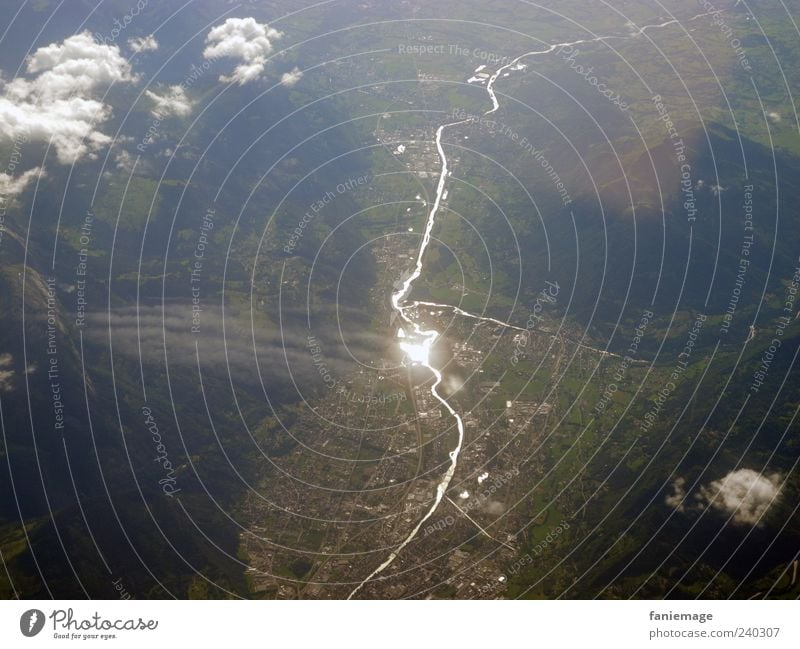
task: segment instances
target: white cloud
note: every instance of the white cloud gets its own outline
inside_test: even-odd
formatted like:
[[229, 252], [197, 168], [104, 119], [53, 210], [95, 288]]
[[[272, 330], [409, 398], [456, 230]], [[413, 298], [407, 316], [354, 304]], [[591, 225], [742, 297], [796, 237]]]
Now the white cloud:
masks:
[[152, 51], [158, 49], [159, 45], [156, 39], [153, 35], [150, 35], [145, 37], [131, 38], [127, 41], [129, 48], [133, 51], [137, 53], [145, 51]]
[[768, 118], [774, 123], [778, 123], [782, 121], [782, 117], [781, 117], [780, 113], [773, 111], [767, 114]]
[[8, 392], [13, 389], [14, 375], [15, 374], [13, 369], [11, 369], [13, 362], [13, 357], [9, 354], [0, 354], [0, 392]]
[[268, 56], [273, 50], [272, 40], [278, 39], [282, 36], [281, 32], [272, 28], [266, 23], [259, 23], [252, 17], [246, 18], [229, 18], [223, 24], [212, 28], [206, 38], [206, 47], [203, 54], [208, 60], [223, 57], [239, 59], [243, 62], [235, 68], [233, 74], [220, 76], [220, 81], [237, 83], [243, 85], [259, 78], [263, 74]]
[[118, 168], [129, 174], [133, 171], [135, 163], [135, 159], [127, 150], [118, 150], [115, 155], [115, 162]]
[[697, 496], [698, 500], [725, 513], [733, 515], [733, 520], [738, 523], [756, 525], [774, 501], [779, 498], [781, 477], [778, 473], [767, 476], [750, 469], [740, 469], [729, 473], [723, 478], [700, 488], [700, 492]]
[[28, 170], [16, 177], [5, 173], [0, 173], [0, 196], [5, 197], [15, 196], [24, 190], [27, 186], [36, 176], [40, 174], [44, 175], [43, 168], [37, 167]]
[[84, 94], [92, 91], [101, 85], [134, 80], [129, 63], [121, 54], [117, 46], [97, 43], [87, 31], [65, 39], [61, 44], [54, 43], [38, 49], [28, 60], [27, 69], [29, 73], [40, 75], [31, 83], [23, 79], [16, 79], [7, 86], [11, 95], [14, 89], [21, 88], [25, 96], [29, 96], [32, 92], [38, 96], [50, 99], [63, 99], [75, 94]]
[[685, 506], [684, 502], [686, 497], [685, 486], [685, 478], [679, 477], [673, 482], [672, 489], [672, 494], [665, 497], [665, 503], [670, 507], [680, 512], [685, 511]]
[[296, 84], [302, 77], [304, 73], [297, 67], [295, 67], [289, 72], [284, 73], [281, 77], [280, 83], [286, 87], [290, 87]]
[[40, 48], [28, 59], [26, 69], [33, 78], [17, 78], [5, 84], [0, 99], [0, 133], [10, 138], [23, 137], [33, 141], [52, 141], [59, 161], [65, 165], [86, 155], [91, 156], [111, 141], [110, 137], [97, 130], [96, 126], [110, 117], [111, 107], [92, 97], [96, 91], [113, 83], [135, 81], [129, 64], [121, 55], [117, 46], [96, 43], [87, 31], [56, 43]]
[[179, 85], [168, 86], [166, 93], [161, 94], [148, 90], [144, 93], [154, 102], [154, 106], [151, 112], [155, 117], [160, 118], [168, 116], [177, 116], [184, 117], [191, 113], [192, 107], [192, 102], [188, 97], [183, 87]]

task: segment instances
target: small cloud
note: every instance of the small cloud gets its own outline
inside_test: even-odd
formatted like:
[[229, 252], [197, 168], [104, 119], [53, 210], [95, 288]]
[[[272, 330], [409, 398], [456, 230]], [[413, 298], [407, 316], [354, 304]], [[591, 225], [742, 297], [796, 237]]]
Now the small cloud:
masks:
[[127, 150], [118, 150], [115, 155], [115, 161], [118, 168], [129, 174], [133, 171], [135, 163], [135, 159]]
[[294, 67], [291, 71], [283, 74], [280, 81], [281, 85], [288, 87], [294, 86], [302, 77], [303, 73], [298, 67]]
[[24, 172], [16, 177], [6, 173], [0, 173], [0, 197], [10, 197], [15, 196], [23, 191], [27, 186], [36, 176], [40, 175], [44, 176], [44, 170], [40, 167], [35, 167]]
[[153, 34], [145, 37], [131, 38], [127, 41], [129, 47], [133, 52], [137, 53], [145, 51], [153, 51], [158, 49], [159, 45]]
[[702, 487], [696, 497], [700, 502], [724, 513], [732, 515], [735, 523], [757, 525], [770, 507], [780, 496], [781, 475], [777, 474], [767, 476], [750, 469], [741, 469], [731, 472], [721, 479]]
[[719, 185], [714, 185], [710, 188], [715, 196], [719, 196], [722, 192], [727, 191], [727, 188]]
[[672, 483], [672, 494], [665, 497], [665, 504], [679, 512], [685, 512], [685, 501], [686, 497], [685, 486], [685, 478], [679, 477]]
[[781, 116], [778, 112], [772, 111], [768, 113], [767, 112], [767, 117], [774, 123], [778, 123], [782, 121], [782, 117]]
[[202, 55], [209, 60], [224, 57], [238, 59], [243, 62], [235, 68], [232, 75], [223, 75], [218, 78], [223, 82], [235, 82], [242, 86], [261, 77], [264, 71], [268, 56], [273, 50], [272, 40], [280, 39], [282, 33], [265, 23], [259, 23], [252, 17], [246, 18], [229, 18], [223, 24], [212, 28], [205, 39], [207, 45]]
[[188, 97], [184, 88], [179, 85], [168, 86], [166, 93], [159, 94], [150, 90], [145, 91], [146, 96], [153, 101], [154, 106], [151, 111], [152, 115], [157, 118], [162, 118], [168, 116], [175, 116], [184, 117], [190, 114], [192, 109], [192, 102]]
[[13, 362], [13, 357], [9, 354], [0, 354], [0, 392], [9, 392], [13, 389], [14, 377], [15, 373], [12, 368]]

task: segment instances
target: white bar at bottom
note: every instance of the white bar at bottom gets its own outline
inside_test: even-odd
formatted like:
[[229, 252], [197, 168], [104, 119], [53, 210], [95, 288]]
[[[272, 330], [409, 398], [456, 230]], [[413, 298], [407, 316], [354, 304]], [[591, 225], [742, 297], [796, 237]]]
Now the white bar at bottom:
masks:
[[[797, 601], [411, 601], [390, 602], [354, 601], [347, 602], [287, 601], [10, 601], [0, 602], [0, 647], [86, 646], [143, 647], [203, 646], [334, 647], [385, 649], [440, 646], [460, 648], [508, 646], [521, 647], [581, 646], [625, 648], [694, 646], [699, 647], [800, 647], [798, 624], [800, 605]], [[33, 610], [46, 621], [35, 637], [25, 637], [20, 627], [36, 627], [29, 619]], [[156, 628], [125, 629], [121, 626], [149, 626]]]

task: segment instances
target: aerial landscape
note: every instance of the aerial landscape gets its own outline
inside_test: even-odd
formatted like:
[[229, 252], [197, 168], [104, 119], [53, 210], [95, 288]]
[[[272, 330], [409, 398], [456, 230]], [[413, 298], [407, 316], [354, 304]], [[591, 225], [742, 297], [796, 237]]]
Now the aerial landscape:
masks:
[[13, 0], [0, 21], [0, 599], [482, 600], [797, 600], [800, 595], [800, 371], [800, 116], [800, 2], [727, 0], [355, 0], [227, 2], [220, 0]]

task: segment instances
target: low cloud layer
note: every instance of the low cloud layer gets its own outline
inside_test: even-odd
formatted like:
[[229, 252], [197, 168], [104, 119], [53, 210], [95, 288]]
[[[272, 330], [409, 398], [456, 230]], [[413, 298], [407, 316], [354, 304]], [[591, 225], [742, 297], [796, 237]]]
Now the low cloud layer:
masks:
[[39, 48], [28, 59], [26, 66], [27, 78], [20, 77], [4, 84], [0, 98], [0, 133], [9, 138], [25, 138], [33, 141], [52, 142], [60, 163], [68, 164], [85, 156], [91, 156], [111, 141], [110, 137], [98, 130], [97, 126], [110, 117], [112, 108], [95, 97], [112, 83], [131, 82], [135, 80], [129, 64], [116, 46], [97, 43], [87, 31], [56, 43]]
[[202, 55], [208, 59], [215, 59], [224, 57], [238, 59], [243, 62], [234, 68], [233, 74], [220, 76], [220, 81], [237, 83], [243, 85], [258, 79], [263, 75], [268, 57], [273, 50], [273, 41], [281, 37], [282, 33], [265, 23], [259, 23], [252, 17], [246, 18], [229, 18], [222, 24], [211, 29], [206, 38], [206, 47]]
[[229, 308], [226, 312], [224, 335], [219, 306], [205, 305], [199, 320], [201, 333], [192, 334], [193, 316], [191, 303], [172, 302], [165, 305], [163, 312], [161, 306], [120, 307], [110, 312], [89, 313], [87, 317], [93, 326], [88, 339], [102, 345], [106, 345], [109, 319], [116, 353], [138, 359], [140, 350], [146, 363], [161, 364], [165, 357], [164, 344], [166, 340], [166, 356], [171, 366], [197, 367], [196, 346], [200, 342], [199, 353], [204, 367], [222, 370], [228, 365], [240, 373], [256, 367], [256, 359], [267, 374], [282, 373], [288, 366], [299, 382], [307, 384], [320, 378], [309, 348], [309, 335], [313, 334], [324, 351], [325, 362], [329, 370], [339, 378], [354, 370], [351, 354], [360, 359], [370, 359], [385, 342], [383, 337], [364, 331], [349, 337], [346, 350], [336, 335], [328, 339], [321, 332], [299, 329], [295, 326], [305, 312], [285, 310], [283, 316], [287, 322], [282, 333], [279, 326], [256, 321], [254, 342], [249, 313], [236, 314]]

